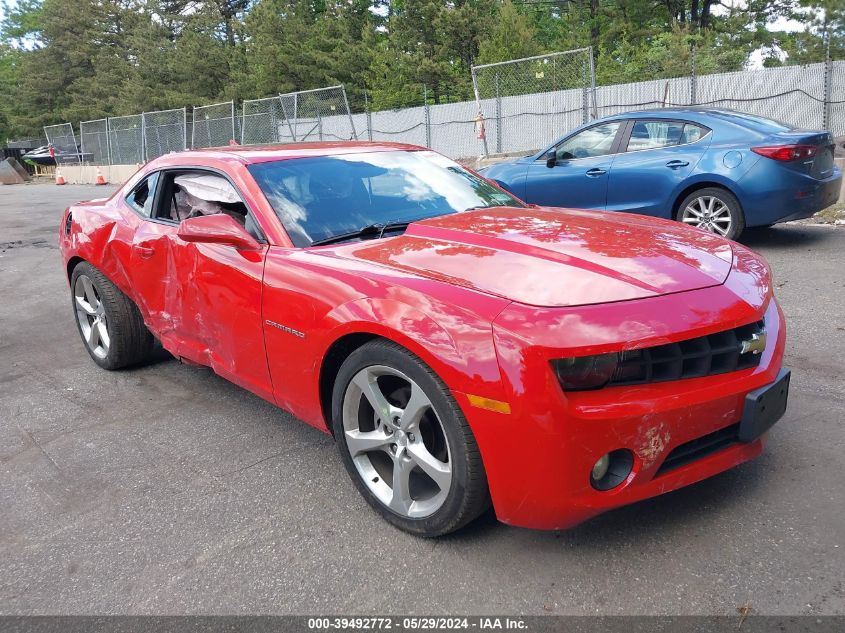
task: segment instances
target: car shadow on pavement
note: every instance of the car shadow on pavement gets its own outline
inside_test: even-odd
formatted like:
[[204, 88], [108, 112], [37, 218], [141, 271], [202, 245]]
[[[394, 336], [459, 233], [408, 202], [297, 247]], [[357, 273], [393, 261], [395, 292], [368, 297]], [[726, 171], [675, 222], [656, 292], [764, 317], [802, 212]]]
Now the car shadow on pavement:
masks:
[[769, 227], [748, 228], [740, 238], [739, 243], [756, 250], [758, 247], [803, 248], [833, 239], [833, 233], [837, 228], [827, 225], [799, 224], [793, 224], [777, 225]]

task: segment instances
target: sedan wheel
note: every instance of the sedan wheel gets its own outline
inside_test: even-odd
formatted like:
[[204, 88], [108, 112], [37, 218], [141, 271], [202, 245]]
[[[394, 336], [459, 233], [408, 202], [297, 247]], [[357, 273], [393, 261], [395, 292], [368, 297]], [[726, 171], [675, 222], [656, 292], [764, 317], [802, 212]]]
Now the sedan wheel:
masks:
[[705, 188], [693, 193], [683, 200], [680, 206], [677, 219], [685, 224], [705, 230], [730, 239], [737, 239], [744, 228], [744, 220], [739, 203], [733, 195], [725, 190], [717, 188]]
[[683, 222], [727, 237], [732, 225], [730, 210], [724, 202], [714, 196], [701, 196], [696, 198], [685, 207], [682, 220]]
[[490, 506], [485, 473], [479, 450], [469, 425], [450, 391], [429, 367], [409, 351], [387, 340], [378, 339], [363, 345], [349, 354], [339, 369], [332, 393], [332, 426], [342, 460], [356, 486], [371, 506], [393, 525], [420, 536], [437, 536], [451, 532], [470, 522]]

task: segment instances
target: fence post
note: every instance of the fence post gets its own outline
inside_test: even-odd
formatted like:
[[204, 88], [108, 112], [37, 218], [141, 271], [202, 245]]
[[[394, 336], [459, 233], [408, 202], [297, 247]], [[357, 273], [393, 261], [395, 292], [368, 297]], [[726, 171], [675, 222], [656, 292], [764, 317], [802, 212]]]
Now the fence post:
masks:
[[343, 90], [343, 96], [351, 128], [352, 136], [353, 140], [358, 140], [358, 136], [355, 127], [353, 118], [349, 104], [348, 98], [346, 94], [345, 87]]
[[372, 125], [372, 114], [369, 107], [368, 93], [365, 89], [364, 93], [365, 109], [367, 130], [368, 140], [371, 141], [373, 140]]
[[146, 121], [145, 112], [142, 112], [141, 119], [142, 140], [141, 147], [141, 162], [143, 163], [147, 161], [146, 150], [147, 146], [146, 139]]
[[[471, 74], [475, 99], [478, 110], [478, 115], [481, 119], [483, 125], [483, 112], [481, 106], [477, 78], [477, 70], [474, 65], [471, 69]], [[484, 155], [489, 156], [488, 144], [485, 134], [482, 139], [483, 143]]]
[[112, 164], [111, 137], [111, 126], [110, 124], [111, 118], [106, 117], [106, 133], [108, 165], [111, 166]]
[[697, 48], [694, 43], [691, 49], [691, 65], [690, 88], [690, 105], [694, 105], [697, 104], [697, 80], [696, 57]]
[[430, 114], [428, 102], [427, 97], [427, 87], [424, 83], [423, 87], [424, 91], [424, 113], [425, 129], [426, 147], [431, 147], [431, 133]]
[[831, 118], [832, 104], [833, 63], [832, 59], [828, 56], [825, 62], [824, 73], [824, 90], [823, 113], [822, 129], [830, 130], [832, 122]]
[[592, 102], [592, 118], [597, 119], [598, 117], [596, 95], [596, 86], [595, 65], [592, 46], [590, 46], [588, 51], [589, 59], [590, 87]]
[[235, 115], [235, 101], [234, 98], [231, 102], [231, 124], [232, 132], [231, 141], [237, 141], [237, 133]]
[[496, 71], [495, 78], [496, 113], [497, 149], [497, 153], [502, 154], [502, 107], [499, 82], [499, 75]]
[[587, 84], [589, 69], [589, 61], [585, 59], [583, 76], [582, 101], [582, 123], [587, 123], [589, 119], [589, 89]]

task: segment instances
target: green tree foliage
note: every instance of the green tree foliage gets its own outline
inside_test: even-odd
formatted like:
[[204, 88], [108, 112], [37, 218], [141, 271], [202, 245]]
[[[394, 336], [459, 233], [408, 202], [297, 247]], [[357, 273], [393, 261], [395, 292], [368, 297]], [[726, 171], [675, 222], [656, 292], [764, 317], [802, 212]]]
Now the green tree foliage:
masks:
[[484, 39], [480, 47], [479, 58], [480, 63], [492, 63], [533, 56], [542, 52], [533, 28], [527, 16], [518, 10], [511, 0], [504, 0], [488, 37]]
[[[828, 50], [834, 58], [845, 58], [845, 7], [840, 0], [749, 0], [734, 8], [716, 0], [561, 0], [553, 3], [534, 0], [19, 0], [12, 6], [8, 0], [0, 0], [4, 16], [0, 24], [0, 137], [40, 135], [44, 124], [203, 104], [219, 100], [256, 98], [291, 91], [344, 83], [353, 109], [402, 107], [421, 104], [425, 94], [430, 104], [471, 98], [470, 68], [474, 65], [593, 45], [599, 84], [687, 75], [694, 65], [699, 73], [743, 69], [753, 51], [762, 49], [766, 65], [823, 61]], [[775, 32], [770, 26], [778, 16], [806, 22], [805, 32]]]

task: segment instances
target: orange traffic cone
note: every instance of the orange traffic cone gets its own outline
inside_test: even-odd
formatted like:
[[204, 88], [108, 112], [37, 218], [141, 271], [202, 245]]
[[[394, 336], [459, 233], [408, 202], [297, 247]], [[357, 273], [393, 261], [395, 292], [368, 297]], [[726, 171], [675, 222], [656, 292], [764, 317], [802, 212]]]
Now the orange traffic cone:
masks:
[[58, 167], [57, 167], [56, 171], [56, 175], [55, 184], [58, 185], [65, 185], [66, 181], [64, 177], [61, 173]]
[[106, 185], [107, 183], [99, 167], [97, 167], [96, 170], [96, 180], [95, 184], [98, 185]]

